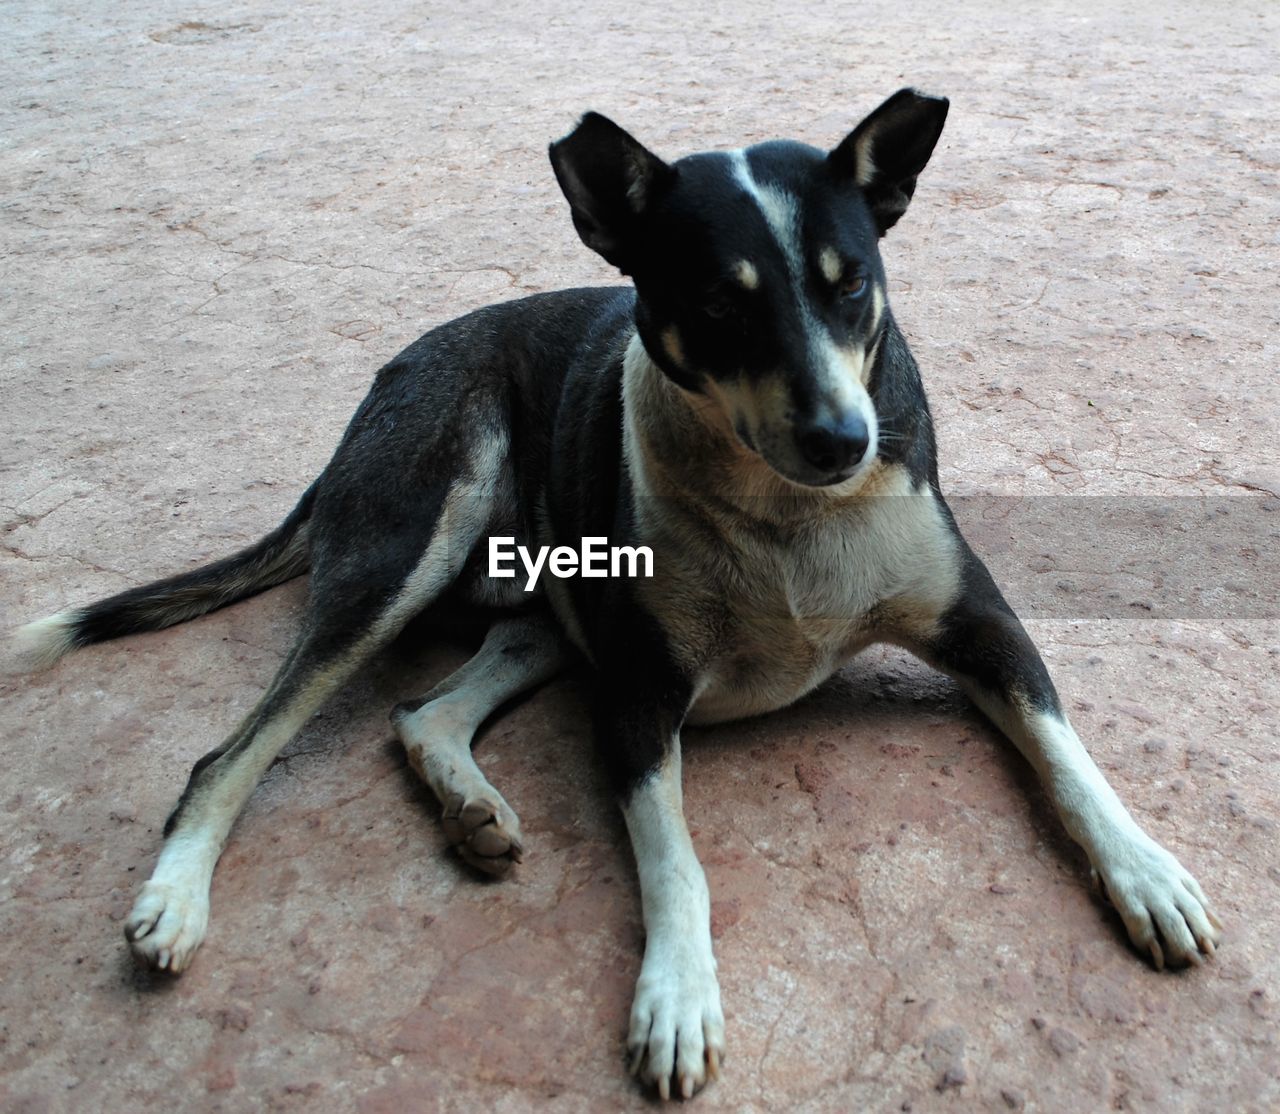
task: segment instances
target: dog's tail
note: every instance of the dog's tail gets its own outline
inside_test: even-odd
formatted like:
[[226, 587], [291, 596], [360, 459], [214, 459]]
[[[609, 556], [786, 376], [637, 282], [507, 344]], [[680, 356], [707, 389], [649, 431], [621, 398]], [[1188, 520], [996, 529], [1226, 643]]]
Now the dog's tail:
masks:
[[309, 566], [308, 526], [315, 495], [314, 483], [282, 524], [257, 543], [229, 557], [188, 572], [120, 593], [81, 608], [67, 609], [22, 627], [14, 636], [13, 665], [20, 670], [33, 671], [49, 667], [66, 654], [84, 646], [135, 633], [163, 629], [230, 604], [302, 574]]

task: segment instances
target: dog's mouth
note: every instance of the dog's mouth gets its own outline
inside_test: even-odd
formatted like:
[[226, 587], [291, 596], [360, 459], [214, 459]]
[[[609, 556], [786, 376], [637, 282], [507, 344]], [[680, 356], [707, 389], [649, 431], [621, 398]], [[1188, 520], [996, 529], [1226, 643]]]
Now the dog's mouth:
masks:
[[873, 427], [866, 449], [858, 459], [834, 468], [816, 466], [805, 458], [797, 447], [795, 435], [789, 430], [785, 433], [776, 433], [767, 429], [753, 431], [743, 419], [734, 422], [734, 430], [740, 444], [784, 481], [797, 486], [813, 489], [833, 488], [856, 480], [870, 469], [877, 452], [877, 437]]
[[783, 381], [761, 384], [750, 390], [730, 388], [708, 376], [703, 393], [719, 412], [718, 429], [722, 436], [727, 435], [745, 455], [763, 464], [769, 471], [788, 484], [815, 490], [846, 485], [866, 472], [877, 454], [878, 424], [875, 410], [869, 399], [850, 398], [837, 405], [830, 401], [816, 410], [798, 408]]
[[803, 471], [786, 470], [767, 461], [774, 472], [789, 482], [807, 488], [833, 488], [851, 481], [866, 471], [873, 457], [869, 454], [853, 466], [831, 472], [820, 472], [807, 468]]

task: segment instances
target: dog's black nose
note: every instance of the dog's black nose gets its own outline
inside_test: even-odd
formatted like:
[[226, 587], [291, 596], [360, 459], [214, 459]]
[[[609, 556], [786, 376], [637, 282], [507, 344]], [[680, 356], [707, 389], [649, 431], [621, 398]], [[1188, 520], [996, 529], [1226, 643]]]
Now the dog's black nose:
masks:
[[808, 463], [821, 472], [831, 474], [845, 472], [860, 462], [865, 454], [869, 443], [869, 432], [865, 422], [859, 415], [848, 415], [838, 419], [817, 420], [799, 432], [797, 440], [801, 454]]

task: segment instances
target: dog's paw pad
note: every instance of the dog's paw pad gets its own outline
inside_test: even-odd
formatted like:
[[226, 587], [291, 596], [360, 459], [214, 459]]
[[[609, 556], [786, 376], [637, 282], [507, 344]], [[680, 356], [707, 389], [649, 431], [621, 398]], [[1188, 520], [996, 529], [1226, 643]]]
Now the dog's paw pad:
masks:
[[713, 969], [697, 973], [666, 971], [650, 974], [642, 970], [632, 1010], [628, 1044], [630, 1071], [648, 1085], [655, 1085], [663, 1100], [676, 1096], [688, 1099], [707, 1082], [718, 1078], [724, 1055], [724, 1024], [718, 984]]
[[1195, 879], [1183, 868], [1176, 858], [1145, 835], [1109, 855], [1109, 861], [1094, 870], [1094, 878], [1101, 894], [1118, 911], [1134, 946], [1150, 956], [1157, 970], [1169, 965], [1200, 965], [1203, 956], [1212, 956], [1220, 942], [1222, 925]]
[[207, 926], [209, 907], [207, 897], [186, 892], [176, 887], [149, 881], [138, 897], [126, 922], [124, 932], [135, 956], [154, 969], [178, 974], [188, 966], [204, 937]]
[[522, 861], [523, 853], [518, 818], [504, 801], [487, 797], [465, 800], [460, 794], [450, 798], [444, 809], [442, 821], [446, 836], [464, 860], [477, 869], [497, 877], [507, 874], [515, 863]]

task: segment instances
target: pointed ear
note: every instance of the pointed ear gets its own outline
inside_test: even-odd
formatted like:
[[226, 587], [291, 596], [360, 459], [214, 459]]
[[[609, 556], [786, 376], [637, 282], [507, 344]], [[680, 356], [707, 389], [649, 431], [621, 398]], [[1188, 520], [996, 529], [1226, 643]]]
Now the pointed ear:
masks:
[[617, 125], [600, 114], [587, 112], [573, 132], [550, 146], [550, 159], [558, 181], [571, 207], [574, 224], [585, 244], [626, 273], [642, 220], [659, 196], [670, 187], [676, 172]]
[[859, 187], [868, 201], [881, 236], [896, 223], [906, 209], [915, 189], [917, 177], [930, 158], [945, 122], [949, 105], [947, 98], [928, 96], [906, 87], [896, 93], [870, 114], [829, 154], [828, 163], [836, 176]]

